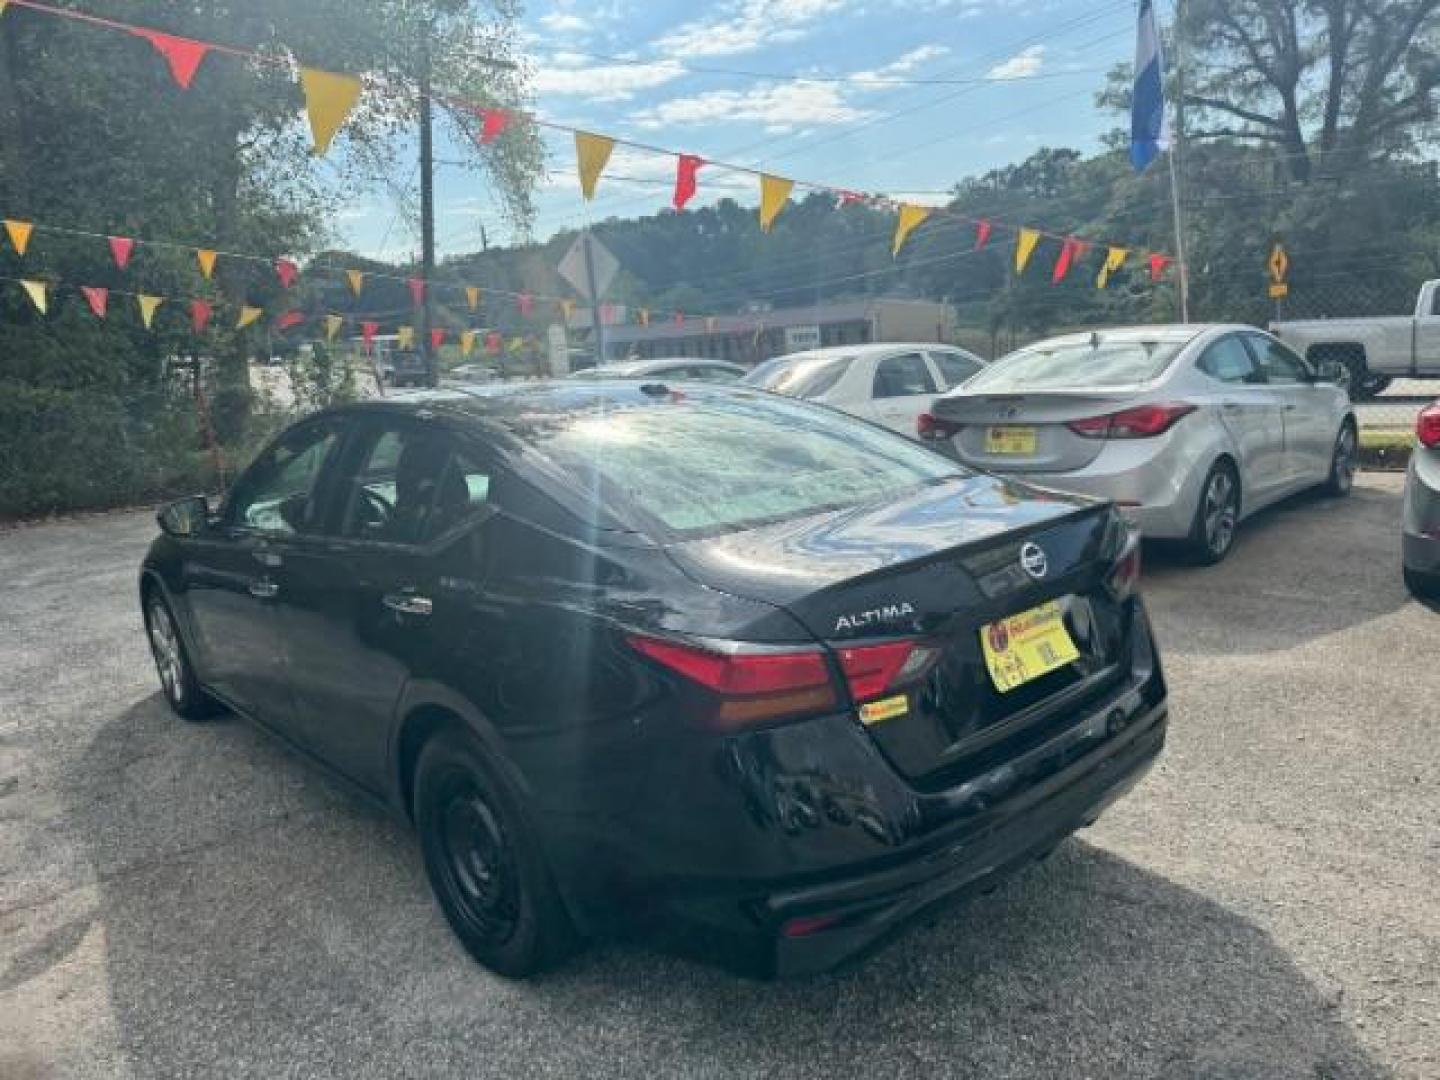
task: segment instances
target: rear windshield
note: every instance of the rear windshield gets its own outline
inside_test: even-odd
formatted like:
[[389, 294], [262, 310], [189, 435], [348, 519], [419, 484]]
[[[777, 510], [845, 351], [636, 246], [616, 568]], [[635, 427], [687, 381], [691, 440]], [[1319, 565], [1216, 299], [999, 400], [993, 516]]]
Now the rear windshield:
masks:
[[589, 488], [623, 499], [674, 534], [686, 535], [733, 530], [761, 523], [870, 502], [901, 490], [964, 474], [959, 466], [900, 436], [822, 409], [749, 394], [719, 399], [682, 398], [597, 411], [565, 413], [521, 436]]
[[758, 367], [744, 379], [745, 383], [773, 392], [809, 400], [818, 399], [835, 386], [855, 358], [848, 356], [833, 356], [797, 355], [773, 359]]
[[1039, 344], [1013, 353], [980, 372], [965, 385], [966, 391], [1012, 391], [1057, 388], [1099, 388], [1127, 386], [1147, 382], [1159, 376], [1183, 347], [1183, 341], [1102, 341], [1094, 343]]

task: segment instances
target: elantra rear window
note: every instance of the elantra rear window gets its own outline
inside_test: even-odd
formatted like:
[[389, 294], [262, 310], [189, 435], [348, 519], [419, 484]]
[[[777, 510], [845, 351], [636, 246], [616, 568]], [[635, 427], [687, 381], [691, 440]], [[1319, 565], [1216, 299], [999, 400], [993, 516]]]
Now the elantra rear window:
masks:
[[1044, 343], [1015, 352], [982, 370], [965, 385], [966, 392], [980, 391], [988, 393], [1051, 389], [1126, 387], [1150, 381], [1161, 375], [1184, 346], [1184, 341], [1101, 340], [1093, 342]]
[[618, 496], [672, 533], [686, 535], [725, 531], [870, 502], [894, 493], [965, 473], [961, 467], [898, 435], [822, 409], [747, 395], [723, 399], [690, 398], [566, 414], [527, 432], [524, 438], [598, 497]]
[[817, 400], [834, 387], [854, 360], [853, 356], [823, 356], [802, 354], [774, 359], [758, 367], [744, 379], [747, 384], [776, 393], [808, 400]]

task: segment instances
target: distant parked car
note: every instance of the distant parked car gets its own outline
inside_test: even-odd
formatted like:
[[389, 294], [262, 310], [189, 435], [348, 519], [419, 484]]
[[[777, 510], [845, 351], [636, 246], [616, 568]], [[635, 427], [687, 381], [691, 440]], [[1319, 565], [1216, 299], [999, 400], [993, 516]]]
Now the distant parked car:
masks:
[[382, 384], [395, 387], [427, 387], [434, 386], [436, 381], [424, 356], [415, 351], [391, 351], [376, 364]]
[[1436, 401], [1421, 411], [1417, 420], [1417, 445], [1411, 457], [1407, 475], [1403, 506], [1403, 569], [1405, 583], [1412, 593], [1421, 597], [1440, 597], [1440, 401]]
[[580, 380], [613, 379], [664, 379], [723, 383], [738, 382], [745, 374], [746, 369], [736, 364], [723, 361], [682, 357], [627, 361], [589, 368], [572, 373], [568, 378]]
[[935, 394], [960, 386], [984, 367], [986, 361], [964, 350], [945, 345], [892, 343], [831, 347], [779, 357], [762, 364], [746, 377], [745, 383], [778, 393], [824, 404], [878, 423], [914, 439], [919, 416], [928, 409]]
[[498, 377], [498, 371], [493, 365], [477, 363], [466, 363], [451, 369], [447, 374], [448, 378], [455, 381], [468, 382], [485, 382], [492, 381]]
[[963, 387], [936, 400], [923, 435], [964, 463], [1060, 490], [1109, 498], [1125, 508], [1147, 537], [1185, 539], [1200, 562], [1219, 562], [1230, 550], [1238, 522], [1259, 509], [1299, 490], [1322, 484], [1338, 496], [1350, 492], [1357, 449], [1357, 421], [1334, 366], [1320, 373], [1272, 335], [1247, 327], [1227, 325], [1118, 328], [1054, 338], [1003, 357]]

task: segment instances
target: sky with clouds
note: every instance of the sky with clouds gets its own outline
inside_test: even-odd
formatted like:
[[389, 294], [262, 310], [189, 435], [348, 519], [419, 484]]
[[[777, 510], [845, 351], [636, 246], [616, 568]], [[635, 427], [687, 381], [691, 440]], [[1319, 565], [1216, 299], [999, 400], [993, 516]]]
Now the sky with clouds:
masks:
[[[529, 0], [523, 20], [524, 51], [534, 67], [534, 111], [546, 119], [640, 142], [844, 187], [938, 203], [957, 179], [1023, 158], [1043, 144], [1092, 149], [1116, 120], [1095, 110], [1093, 99], [1111, 66], [1129, 60], [1134, 50], [1135, 0], [603, 0]], [[639, 216], [669, 205], [675, 158], [617, 147], [591, 205], [580, 198], [570, 137], [547, 131], [547, 173], [537, 192], [536, 238], [611, 216]], [[520, 240], [478, 175], [442, 166], [437, 175], [437, 243], [442, 255], [477, 250], [483, 228], [491, 246]], [[406, 258], [419, 249], [417, 232], [386, 187], [359, 197], [338, 216], [337, 229], [352, 248], [375, 257]], [[756, 202], [755, 178], [702, 168], [696, 205], [725, 196]], [[436, 154], [443, 161], [465, 153], [442, 139]]]

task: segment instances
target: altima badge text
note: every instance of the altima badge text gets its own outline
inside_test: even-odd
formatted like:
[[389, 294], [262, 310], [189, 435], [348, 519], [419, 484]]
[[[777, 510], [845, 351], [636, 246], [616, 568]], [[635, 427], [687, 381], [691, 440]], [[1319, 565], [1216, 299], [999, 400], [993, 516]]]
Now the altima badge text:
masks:
[[915, 614], [915, 609], [908, 601], [895, 605], [886, 605], [880, 608], [853, 614], [840, 616], [835, 627], [836, 632], [859, 629], [874, 624], [895, 621]]

